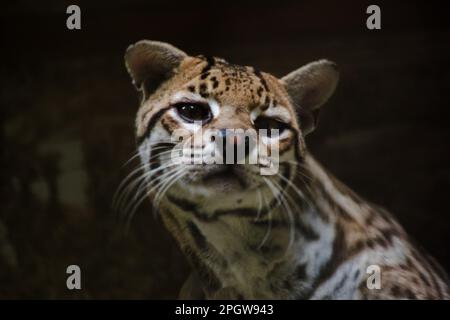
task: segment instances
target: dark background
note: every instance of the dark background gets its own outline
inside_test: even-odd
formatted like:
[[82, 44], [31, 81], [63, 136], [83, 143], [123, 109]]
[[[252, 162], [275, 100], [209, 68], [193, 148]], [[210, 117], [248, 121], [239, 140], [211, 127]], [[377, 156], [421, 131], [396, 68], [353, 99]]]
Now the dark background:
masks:
[[[133, 128], [138, 99], [124, 67], [123, 52], [129, 44], [144, 38], [172, 43], [188, 53], [222, 56], [233, 63], [251, 65], [280, 76], [308, 62], [321, 58], [333, 59], [341, 69], [341, 81], [335, 95], [324, 108], [318, 130], [308, 137], [309, 147], [320, 161], [346, 183], [366, 198], [388, 208], [412, 236], [450, 270], [450, 241], [449, 193], [450, 189], [449, 146], [450, 55], [448, 12], [439, 2], [376, 1], [382, 12], [382, 30], [369, 31], [365, 28], [367, 1], [219, 1], [187, 2], [180, 4], [163, 1], [39, 1], [16, 1], [1, 8], [2, 30], [1, 122], [0, 265], [0, 298], [174, 298], [188, 271], [187, 265], [171, 237], [153, 217], [149, 203], [144, 204], [135, 217], [130, 231], [124, 236], [111, 209], [111, 199], [119, 183], [134, 166], [122, 166], [135, 150]], [[82, 9], [82, 31], [66, 30], [66, 6], [76, 3]], [[82, 291], [69, 291], [66, 287], [66, 266], [78, 264], [82, 271]]]

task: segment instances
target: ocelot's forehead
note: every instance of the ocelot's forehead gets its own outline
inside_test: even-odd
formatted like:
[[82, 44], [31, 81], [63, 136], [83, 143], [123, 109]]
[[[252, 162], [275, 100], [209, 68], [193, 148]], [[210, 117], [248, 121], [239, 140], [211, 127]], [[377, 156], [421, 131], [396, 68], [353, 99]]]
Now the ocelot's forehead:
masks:
[[198, 94], [204, 98], [214, 98], [221, 104], [252, 108], [260, 106], [268, 107], [272, 104], [278, 104], [283, 97], [283, 93], [278, 83], [277, 79], [252, 67], [235, 65], [228, 63], [223, 59], [211, 57], [198, 57], [190, 61], [186, 61], [186, 66], [182, 65], [192, 78], [182, 86], [193, 93]]
[[149, 101], [143, 103], [138, 113], [138, 135], [143, 133], [148, 122], [159, 110], [169, 107], [179, 93], [200, 97], [204, 99], [214, 99], [220, 107], [226, 106], [228, 110], [233, 110], [232, 115], [237, 115], [250, 113], [254, 110], [269, 113], [273, 116], [281, 114], [290, 119], [289, 123], [293, 128], [297, 126], [295, 114], [288, 95], [280, 80], [270, 74], [260, 71], [253, 67], [236, 65], [229, 63], [222, 58], [198, 56], [196, 57], [186, 57], [177, 69], [174, 75], [167, 81], [150, 97]]

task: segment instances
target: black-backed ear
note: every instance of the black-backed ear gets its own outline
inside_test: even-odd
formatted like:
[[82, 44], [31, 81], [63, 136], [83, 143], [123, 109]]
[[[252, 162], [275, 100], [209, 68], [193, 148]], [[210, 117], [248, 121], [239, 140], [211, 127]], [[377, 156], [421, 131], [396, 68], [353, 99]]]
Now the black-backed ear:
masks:
[[145, 40], [142, 40], [128, 47], [125, 54], [125, 63], [134, 84], [138, 90], [142, 91], [145, 97], [152, 93], [161, 83], [171, 77], [175, 69], [179, 66], [181, 62], [187, 55], [182, 51], [169, 44], [161, 42]]
[[290, 73], [281, 79], [284, 84], [286, 89], [297, 109], [301, 129], [305, 135], [313, 131], [317, 124], [320, 108], [332, 95], [337, 85], [339, 78], [339, 73], [336, 64], [327, 60], [320, 60], [308, 64]]

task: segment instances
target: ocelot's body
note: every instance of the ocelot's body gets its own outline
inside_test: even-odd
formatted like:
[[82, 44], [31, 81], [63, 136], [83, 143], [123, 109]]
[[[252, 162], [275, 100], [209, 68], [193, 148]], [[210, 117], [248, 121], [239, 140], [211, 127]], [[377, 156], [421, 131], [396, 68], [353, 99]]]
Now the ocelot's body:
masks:
[[[333, 63], [323, 60], [309, 64], [280, 79], [251, 67], [236, 66], [214, 57], [191, 57], [170, 45], [158, 42], [141, 41], [127, 49], [126, 63], [135, 85], [142, 92], [143, 98], [136, 120], [138, 147], [147, 190], [168, 229], [174, 236], [194, 270], [180, 292], [180, 298], [292, 299], [442, 299], [450, 297], [446, 277], [433, 260], [413, 246], [404, 231], [386, 211], [363, 200], [320, 166], [307, 150], [303, 137], [315, 128], [319, 109], [334, 92], [338, 79], [338, 71]], [[175, 162], [172, 154], [174, 133], [181, 129], [193, 136], [201, 132], [218, 132], [228, 139], [224, 129], [277, 129], [279, 134], [257, 141], [258, 146], [268, 147], [276, 143], [279, 148], [279, 157], [276, 161], [277, 174], [265, 176], [260, 174], [261, 164], [182, 164]], [[207, 133], [202, 134], [190, 147], [200, 152], [221, 148]], [[371, 287], [368, 280], [373, 266], [381, 272], [380, 287]], [[247, 142], [233, 138], [231, 143], [238, 144]], [[258, 149], [249, 149], [246, 158]]]

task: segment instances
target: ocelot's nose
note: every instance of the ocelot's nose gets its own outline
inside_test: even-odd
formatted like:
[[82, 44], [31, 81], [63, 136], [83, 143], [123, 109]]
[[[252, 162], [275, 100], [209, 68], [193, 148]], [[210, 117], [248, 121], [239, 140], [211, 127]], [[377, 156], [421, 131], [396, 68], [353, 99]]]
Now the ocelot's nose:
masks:
[[248, 156], [255, 146], [256, 138], [252, 134], [246, 133], [242, 130], [226, 129], [219, 129], [218, 134], [221, 139], [216, 140], [217, 145], [217, 149], [221, 152], [224, 164], [238, 164], [238, 162], [245, 163], [245, 160]]

